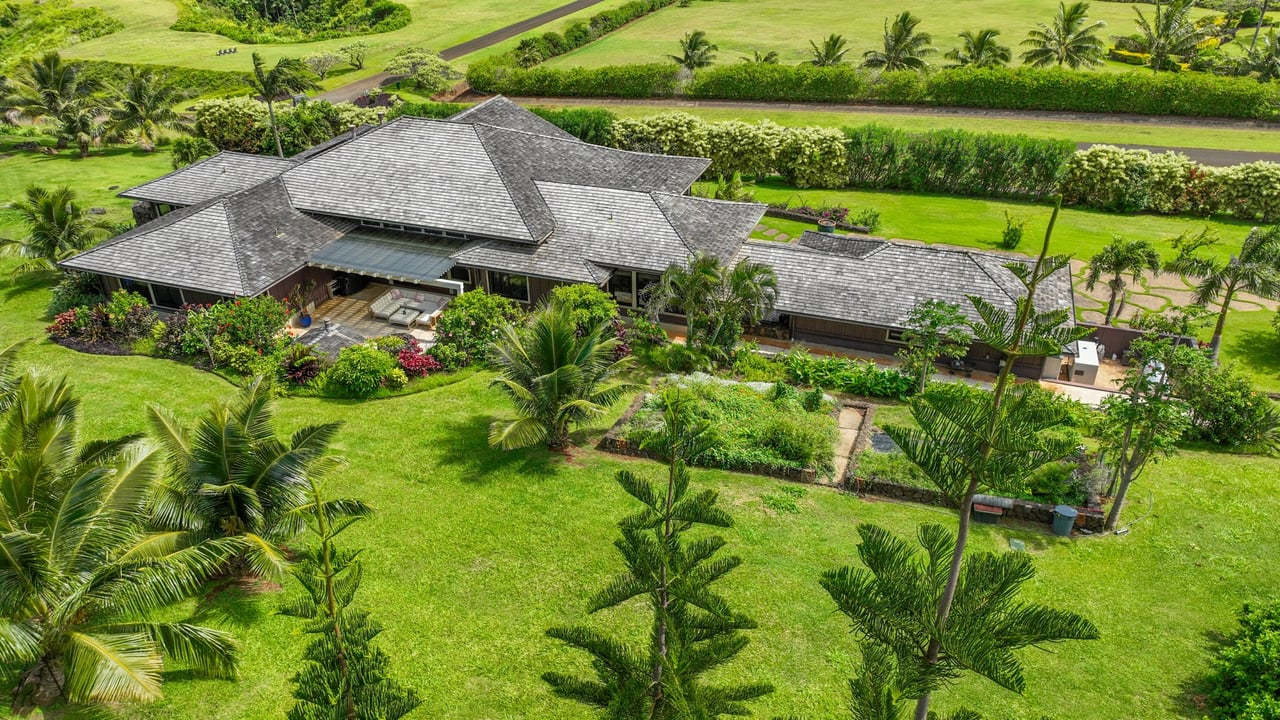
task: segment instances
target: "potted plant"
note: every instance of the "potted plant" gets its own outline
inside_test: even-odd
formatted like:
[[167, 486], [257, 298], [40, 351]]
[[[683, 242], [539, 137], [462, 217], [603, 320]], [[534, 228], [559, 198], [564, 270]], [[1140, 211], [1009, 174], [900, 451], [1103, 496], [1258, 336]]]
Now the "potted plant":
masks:
[[315, 280], [306, 280], [295, 285], [288, 295], [286, 301], [290, 308], [296, 315], [299, 326], [303, 328], [310, 327], [312, 320], [310, 313], [311, 308], [310, 297], [316, 286]]
[[837, 225], [833, 219], [824, 217], [818, 220], [818, 226], [820, 231], [826, 233], [834, 233]]

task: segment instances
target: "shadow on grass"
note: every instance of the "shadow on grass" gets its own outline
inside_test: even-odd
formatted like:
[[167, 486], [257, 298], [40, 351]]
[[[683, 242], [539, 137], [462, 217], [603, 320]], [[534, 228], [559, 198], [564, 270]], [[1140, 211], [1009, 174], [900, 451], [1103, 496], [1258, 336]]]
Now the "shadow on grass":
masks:
[[[0, 280], [7, 280], [7, 286], [4, 292], [4, 296], [6, 300], [12, 301], [30, 293], [44, 291], [51, 287], [58, 280], [58, 274], [46, 272], [36, 272], [13, 276], [6, 273], [0, 276]], [[43, 311], [40, 317], [45, 318]]]
[[1280, 335], [1262, 330], [1245, 330], [1230, 340], [1226, 348], [1232, 359], [1252, 372], [1260, 374], [1268, 374], [1274, 377], [1280, 376]]
[[[1208, 715], [1207, 695], [1210, 689], [1207, 673], [1185, 677], [1179, 685], [1179, 692], [1173, 699], [1174, 711], [1178, 717], [1194, 720], [1201, 720]], [[1215, 656], [1231, 643], [1232, 639], [1228, 634], [1216, 629], [1208, 629], [1199, 634], [1205, 645], [1204, 650], [1205, 654]]]
[[192, 622], [230, 628], [249, 628], [265, 619], [270, 610], [284, 598], [277, 585], [249, 589], [242, 581], [232, 579], [219, 582], [209, 588], [207, 593], [200, 598], [192, 617]]
[[542, 481], [555, 477], [564, 456], [550, 453], [543, 444], [516, 450], [502, 450], [490, 447], [488, 443], [489, 428], [493, 422], [507, 420], [484, 415], [472, 415], [457, 423], [452, 424], [449, 432], [436, 437], [433, 442], [440, 453], [437, 465], [457, 469], [459, 475], [466, 483], [486, 483], [496, 478], [510, 479], [516, 477]]

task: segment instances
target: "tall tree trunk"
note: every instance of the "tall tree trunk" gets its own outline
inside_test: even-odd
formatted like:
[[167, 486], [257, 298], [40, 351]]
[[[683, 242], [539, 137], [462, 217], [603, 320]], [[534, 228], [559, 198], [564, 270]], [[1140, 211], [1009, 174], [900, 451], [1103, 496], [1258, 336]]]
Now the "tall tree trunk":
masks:
[[1262, 25], [1265, 19], [1265, 15], [1268, 9], [1269, 4], [1269, 0], [1263, 0], [1262, 6], [1251, 42], [1249, 49], [1250, 52], [1253, 52]]
[[268, 97], [267, 102], [269, 114], [269, 121], [275, 144], [277, 151], [278, 157], [282, 158], [284, 157], [275, 117], [272, 97]]
[[1104, 325], [1110, 325], [1113, 318], [1117, 294], [1115, 289], [1112, 287], [1109, 299], [1104, 320]]
[[1211, 340], [1211, 359], [1216, 364], [1218, 363], [1221, 343], [1226, 319], [1235, 289], [1234, 282], [1227, 287], [1224, 294], [1221, 309], [1219, 313]]

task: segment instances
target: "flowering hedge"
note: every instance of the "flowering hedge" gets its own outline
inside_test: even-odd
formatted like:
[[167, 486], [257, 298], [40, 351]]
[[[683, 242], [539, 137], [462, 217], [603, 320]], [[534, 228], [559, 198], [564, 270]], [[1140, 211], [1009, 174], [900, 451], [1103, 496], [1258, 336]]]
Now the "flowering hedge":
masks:
[[436, 322], [437, 345], [432, 348], [432, 355], [446, 367], [451, 369], [483, 361], [498, 329], [504, 322], [517, 322], [523, 312], [514, 302], [506, 298], [477, 289], [462, 294], [452, 300], [446, 307]]
[[826, 188], [839, 187], [845, 184], [848, 174], [848, 155], [845, 145], [845, 135], [839, 130], [834, 128], [814, 127], [792, 128], [787, 134], [778, 154], [778, 171], [787, 183], [799, 188], [822, 187]]

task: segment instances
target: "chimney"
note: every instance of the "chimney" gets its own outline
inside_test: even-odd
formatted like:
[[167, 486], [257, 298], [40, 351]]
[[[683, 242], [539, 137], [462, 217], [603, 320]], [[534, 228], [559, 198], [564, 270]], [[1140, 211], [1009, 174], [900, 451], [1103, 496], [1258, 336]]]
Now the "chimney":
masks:
[[354, 140], [357, 134], [357, 129], [358, 125], [353, 123], [350, 128], [351, 138]]
[[379, 109], [377, 113], [378, 119], [378, 124], [381, 125], [385, 124], [386, 113], [384, 109]]

